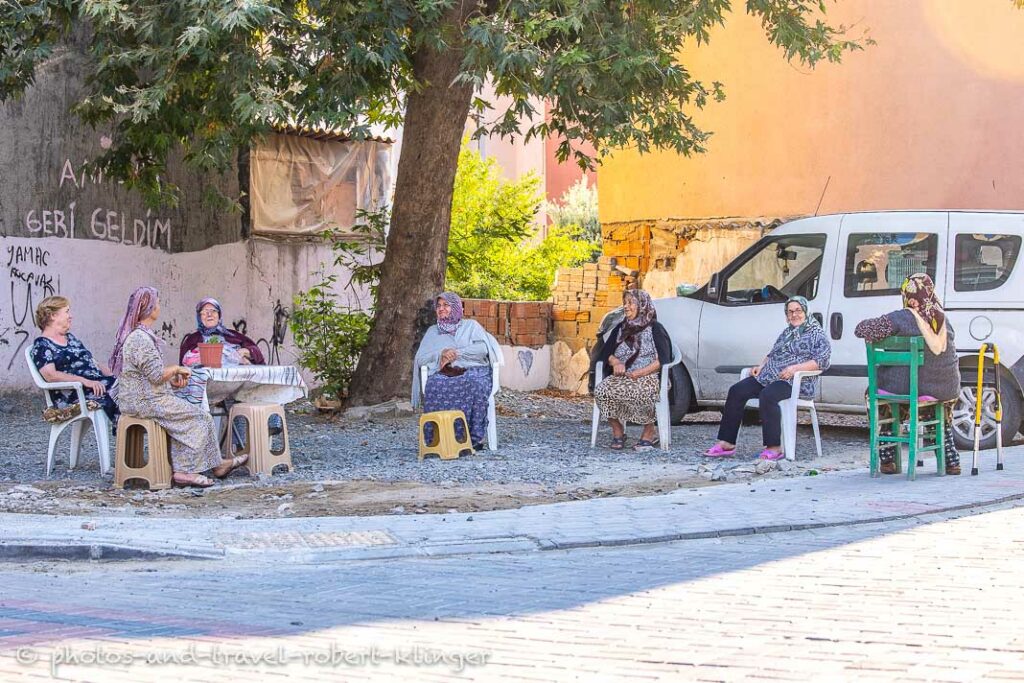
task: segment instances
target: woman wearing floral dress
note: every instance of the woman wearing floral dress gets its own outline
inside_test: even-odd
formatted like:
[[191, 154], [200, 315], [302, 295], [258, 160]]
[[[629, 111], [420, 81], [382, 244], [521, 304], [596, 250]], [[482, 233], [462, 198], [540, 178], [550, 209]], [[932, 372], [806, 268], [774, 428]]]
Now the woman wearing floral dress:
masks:
[[[424, 412], [451, 410], [461, 410], [467, 419], [473, 450], [482, 450], [488, 429], [488, 403], [492, 388], [492, 362], [503, 364], [503, 358], [497, 342], [477, 321], [464, 318], [462, 298], [451, 292], [443, 292], [434, 300], [437, 324], [428, 329], [416, 353], [412, 392], [412, 404], [417, 407], [422, 402]], [[419, 370], [423, 366], [428, 367], [428, 379], [421, 397]], [[461, 439], [461, 425], [456, 425], [456, 436]], [[426, 434], [428, 440], [432, 438], [431, 432]]]
[[[73, 320], [68, 299], [62, 296], [50, 296], [41, 301], [35, 312], [35, 322], [43, 334], [34, 341], [32, 348], [32, 360], [46, 382], [80, 382], [83, 386], [87, 399], [100, 405], [111, 421], [112, 425], [116, 425], [118, 409], [109, 392], [114, 383], [114, 378], [109, 368], [97, 363], [92, 354], [77, 337], [70, 332]], [[74, 390], [56, 390], [49, 393], [55, 407], [65, 409], [78, 404]]]
[[159, 295], [155, 288], [141, 287], [131, 295], [126, 312], [118, 331], [110, 363], [117, 380], [114, 390], [115, 399], [124, 414], [155, 420], [171, 437], [171, 456], [174, 484], [206, 487], [214, 484], [203, 472], [210, 471], [214, 476], [223, 477], [249, 458], [246, 454], [232, 459], [223, 459], [218, 448], [213, 417], [201, 407], [174, 395], [171, 388], [185, 385], [191, 373], [189, 368], [178, 366], [165, 366], [160, 351], [163, 343], [151, 330], [160, 313]]

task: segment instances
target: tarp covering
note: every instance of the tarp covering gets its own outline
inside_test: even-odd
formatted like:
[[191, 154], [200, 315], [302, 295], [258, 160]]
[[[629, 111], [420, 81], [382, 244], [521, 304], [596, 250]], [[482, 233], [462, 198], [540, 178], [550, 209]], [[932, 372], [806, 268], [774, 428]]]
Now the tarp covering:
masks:
[[357, 209], [374, 210], [385, 204], [390, 187], [389, 164], [390, 143], [377, 141], [322, 141], [296, 135], [270, 134], [264, 141], [254, 145], [250, 157], [250, 205], [253, 233], [268, 235], [315, 235], [329, 228], [344, 232], [354, 224]]

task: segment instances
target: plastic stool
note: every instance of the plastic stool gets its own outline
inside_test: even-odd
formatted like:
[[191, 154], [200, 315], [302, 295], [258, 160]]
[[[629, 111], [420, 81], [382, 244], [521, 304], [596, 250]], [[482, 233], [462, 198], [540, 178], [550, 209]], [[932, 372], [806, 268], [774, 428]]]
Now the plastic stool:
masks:
[[[151, 490], [168, 489], [171, 485], [172, 471], [169, 454], [169, 437], [166, 431], [152, 419], [139, 418], [121, 414], [118, 422], [116, 444], [115, 487], [122, 488], [128, 480], [137, 479], [146, 480]], [[148, 461], [144, 456], [145, 446], [144, 435], [148, 436]]]
[[[422, 460], [426, 455], [438, 455], [442, 460], [457, 459], [466, 450], [471, 454], [475, 452], [471, 445], [468, 425], [463, 411], [437, 411], [421, 415], [419, 423], [419, 450], [418, 459]], [[435, 443], [427, 444], [425, 436], [425, 426], [430, 423], [434, 424], [435, 438]], [[455, 423], [461, 420], [464, 431], [464, 439], [460, 442], [456, 436]]]
[[[286, 465], [289, 471], [293, 470], [288, 438], [287, 424], [283, 407], [276, 404], [262, 404], [238, 403], [231, 407], [228, 418], [228, 441], [229, 457], [242, 453], [248, 453], [249, 459], [246, 464], [252, 476], [260, 473], [271, 474], [278, 465]], [[273, 415], [279, 415], [282, 427], [283, 449], [276, 454], [272, 449], [272, 440], [269, 429], [269, 418]], [[232, 436], [235, 422], [238, 417], [246, 419], [246, 445], [236, 450]]]

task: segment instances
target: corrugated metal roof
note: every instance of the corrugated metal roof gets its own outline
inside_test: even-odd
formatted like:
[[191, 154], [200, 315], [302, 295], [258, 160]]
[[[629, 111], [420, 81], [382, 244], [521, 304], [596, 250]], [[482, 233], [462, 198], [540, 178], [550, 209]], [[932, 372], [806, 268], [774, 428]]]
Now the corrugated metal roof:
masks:
[[[273, 125], [273, 131], [280, 134], [301, 136], [321, 141], [342, 142], [347, 142], [355, 140], [352, 136], [341, 128], [331, 128], [324, 125], [301, 125], [288, 123]], [[392, 144], [395, 140], [381, 136], [369, 136], [361, 140]]]

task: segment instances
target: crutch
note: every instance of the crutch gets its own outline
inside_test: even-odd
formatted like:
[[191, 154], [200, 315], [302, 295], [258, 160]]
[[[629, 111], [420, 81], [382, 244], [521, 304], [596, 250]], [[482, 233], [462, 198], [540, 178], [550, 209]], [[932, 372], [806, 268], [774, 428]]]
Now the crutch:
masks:
[[979, 456], [983, 394], [984, 365], [989, 347], [991, 347], [993, 364], [995, 400], [995, 407], [994, 414], [996, 425], [997, 471], [1003, 470], [1002, 432], [1001, 427], [1002, 414], [1000, 376], [999, 370], [1000, 360], [998, 348], [996, 344], [983, 343], [978, 352], [978, 366], [976, 392], [974, 450], [971, 474], [976, 476], [979, 471]]

